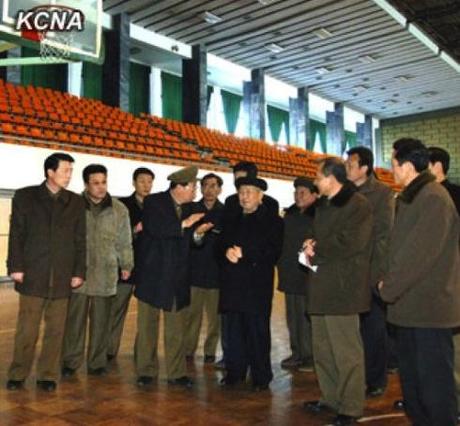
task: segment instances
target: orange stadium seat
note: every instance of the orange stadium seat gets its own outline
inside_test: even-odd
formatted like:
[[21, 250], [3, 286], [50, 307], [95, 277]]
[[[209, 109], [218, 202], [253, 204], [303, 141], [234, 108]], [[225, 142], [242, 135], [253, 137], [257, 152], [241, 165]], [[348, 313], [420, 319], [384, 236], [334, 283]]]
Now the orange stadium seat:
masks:
[[[133, 155], [145, 157], [146, 161], [158, 157], [164, 160], [179, 160], [185, 162], [201, 163], [222, 170], [242, 160], [253, 161], [258, 164], [261, 172], [273, 177], [290, 178], [300, 175], [315, 176], [316, 161], [326, 156], [300, 148], [288, 146], [282, 147], [272, 146], [262, 141], [249, 138], [239, 138], [229, 134], [191, 124], [141, 113], [139, 117], [121, 110], [104, 104], [98, 100], [82, 98], [50, 89], [30, 86], [24, 87], [5, 82], [0, 79], [0, 112], [1, 132], [8, 135], [9, 142], [15, 136], [28, 139], [40, 146], [47, 142], [57, 145], [71, 143], [77, 151], [80, 146], [84, 151], [104, 149], [102, 155], [125, 156]], [[376, 169], [377, 174], [382, 181], [395, 188], [391, 173], [383, 169]]]

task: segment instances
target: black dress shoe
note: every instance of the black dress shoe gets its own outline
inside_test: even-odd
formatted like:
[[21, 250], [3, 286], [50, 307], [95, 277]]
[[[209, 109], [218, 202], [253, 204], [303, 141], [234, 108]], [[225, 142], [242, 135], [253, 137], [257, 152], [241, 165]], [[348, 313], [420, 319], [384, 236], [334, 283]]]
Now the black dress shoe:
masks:
[[181, 386], [188, 387], [192, 387], [194, 383], [193, 382], [188, 376], [182, 376], [182, 377], [174, 379], [168, 379], [168, 384]]
[[213, 355], [205, 355], [204, 358], [204, 363], [207, 364], [211, 364], [215, 362], [216, 357]]
[[153, 380], [153, 377], [149, 376], [139, 376], [136, 382], [137, 386], [142, 387], [148, 386], [152, 384]]
[[306, 401], [303, 403], [303, 407], [306, 411], [316, 414], [321, 413], [334, 411], [329, 406], [322, 402], [317, 400], [312, 400], [314, 401]]
[[393, 404], [393, 408], [399, 410], [404, 410], [405, 408], [404, 400], [395, 400]]
[[255, 392], [261, 392], [265, 391], [269, 389], [269, 385], [267, 384], [253, 384], [252, 386], [252, 390]]
[[76, 371], [77, 370], [67, 367], [63, 367], [61, 371], [62, 376], [65, 377], [70, 377], [74, 375]]
[[342, 414], [338, 414], [333, 420], [331, 424], [334, 426], [347, 426], [356, 424], [356, 422], [357, 418], [355, 417]]
[[37, 380], [36, 384], [39, 389], [49, 392], [57, 390], [56, 389], [56, 383], [55, 381], [45, 380]]
[[244, 383], [244, 379], [239, 378], [227, 375], [226, 376], [222, 378], [219, 382], [219, 385], [225, 387], [229, 387], [236, 386], [236, 385]]
[[368, 386], [367, 390], [366, 391], [366, 397], [369, 398], [374, 398], [382, 396], [385, 392], [385, 387], [380, 387]]
[[94, 369], [88, 368], [88, 370], [87, 371], [89, 375], [97, 376], [101, 376], [107, 374], [107, 372], [106, 368], [102, 367]]
[[24, 384], [24, 381], [22, 380], [8, 380], [6, 386], [7, 390], [12, 390], [10, 391], [22, 389]]

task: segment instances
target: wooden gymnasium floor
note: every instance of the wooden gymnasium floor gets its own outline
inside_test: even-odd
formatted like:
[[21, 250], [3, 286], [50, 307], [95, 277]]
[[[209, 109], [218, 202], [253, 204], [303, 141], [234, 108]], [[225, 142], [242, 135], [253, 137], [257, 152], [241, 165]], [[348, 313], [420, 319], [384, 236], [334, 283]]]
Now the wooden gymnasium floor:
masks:
[[[326, 415], [316, 416], [305, 413], [302, 409], [302, 401], [319, 397], [319, 391], [313, 373], [292, 373], [280, 369], [279, 363], [289, 352], [287, 332], [284, 319], [283, 296], [276, 294], [272, 319], [272, 360], [275, 377], [268, 392], [254, 393], [248, 389], [234, 390], [223, 390], [217, 384], [223, 373], [202, 364], [201, 344], [194, 364], [188, 368], [196, 383], [192, 390], [170, 387], [165, 382], [163, 365], [159, 382], [149, 390], [138, 389], [135, 385], [135, 374], [133, 368], [132, 350], [135, 333], [136, 303], [132, 298], [121, 349], [118, 359], [110, 364], [109, 373], [106, 377], [88, 377], [83, 369], [73, 378], [63, 380], [54, 394], [36, 390], [34, 374], [28, 379], [25, 390], [10, 392], [5, 389], [6, 373], [11, 357], [17, 309], [17, 296], [11, 287], [0, 286], [1, 321], [0, 332], [0, 425], [42, 425], [53, 426], [76, 425], [281, 425], [326, 425], [331, 417]], [[363, 424], [376, 425], [409, 425], [407, 419], [391, 409], [394, 398], [401, 397], [397, 375], [389, 375], [389, 387], [384, 398], [369, 401], [364, 416], [376, 416], [394, 414], [400, 416], [369, 420]], [[160, 346], [160, 355], [164, 350]]]

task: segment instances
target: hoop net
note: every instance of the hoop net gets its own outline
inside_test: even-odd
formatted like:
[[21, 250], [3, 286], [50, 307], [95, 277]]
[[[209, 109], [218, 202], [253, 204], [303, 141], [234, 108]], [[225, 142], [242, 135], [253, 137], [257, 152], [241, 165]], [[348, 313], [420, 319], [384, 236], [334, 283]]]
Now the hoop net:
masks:
[[69, 60], [74, 37], [74, 33], [72, 31], [56, 32], [45, 32], [38, 32], [38, 37], [40, 44], [40, 56], [43, 61], [50, 63], [56, 62], [62, 60]]

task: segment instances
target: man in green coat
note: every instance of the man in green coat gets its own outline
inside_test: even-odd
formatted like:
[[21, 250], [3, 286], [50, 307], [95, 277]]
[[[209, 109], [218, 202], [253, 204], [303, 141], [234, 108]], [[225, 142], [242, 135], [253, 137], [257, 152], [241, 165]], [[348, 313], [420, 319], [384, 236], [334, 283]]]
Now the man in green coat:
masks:
[[361, 332], [364, 346], [366, 378], [366, 396], [371, 397], [378, 397], [384, 393], [387, 381], [388, 342], [385, 305], [378, 294], [377, 285], [382, 279], [385, 269], [390, 234], [394, 219], [394, 197], [391, 188], [378, 180], [375, 175], [373, 166], [374, 160], [372, 151], [368, 147], [360, 146], [347, 151], [348, 157], [346, 161], [347, 178], [357, 186], [359, 192], [366, 197], [371, 204], [374, 218], [372, 234], [372, 253], [369, 280], [369, 286], [372, 292], [371, 307], [370, 311], [361, 315]]
[[312, 328], [314, 364], [321, 392], [321, 400], [305, 402], [304, 407], [310, 414], [330, 410], [337, 413], [332, 425], [339, 426], [354, 424], [356, 418], [362, 415], [365, 399], [364, 356], [359, 324], [359, 314], [368, 311], [370, 306], [370, 292], [368, 279], [372, 240], [372, 209], [366, 197], [358, 193], [356, 188], [347, 178], [344, 162], [336, 158], [327, 158], [319, 164], [315, 183], [321, 196], [316, 209], [312, 237], [304, 242], [305, 254], [311, 265], [318, 267], [311, 275], [308, 290], [308, 302], [307, 309], [311, 317]]
[[395, 223], [390, 240], [388, 271], [379, 286], [382, 299], [388, 303], [388, 321], [396, 326], [396, 335], [400, 376], [406, 412], [414, 424], [422, 426], [447, 425], [457, 425], [457, 405], [453, 367], [454, 357], [452, 329], [460, 325], [460, 268], [459, 249], [460, 223], [456, 208], [446, 189], [442, 187], [428, 171], [429, 153], [422, 141], [407, 138], [395, 141], [392, 164], [395, 181], [404, 188], [397, 200]]
[[100, 375], [106, 372], [111, 304], [116, 294], [119, 268], [123, 279], [128, 279], [134, 263], [133, 258], [131, 230], [128, 211], [124, 205], [107, 192], [107, 170], [103, 165], [92, 164], [83, 169], [83, 178], [85, 185], [84, 197], [86, 205], [87, 243], [87, 271], [85, 283], [73, 292], [70, 301], [65, 334], [63, 354], [63, 376], [71, 376], [83, 364], [84, 357], [87, 323], [89, 318], [89, 343], [87, 351], [87, 370], [89, 374]]
[[19, 293], [19, 308], [15, 339], [14, 357], [8, 372], [7, 389], [12, 390], [20, 389], [31, 370], [41, 322], [44, 318], [44, 332], [41, 352], [37, 365], [37, 387], [47, 391], [55, 390], [58, 378], [65, 320], [71, 289], [81, 285], [85, 276], [86, 267], [85, 212], [83, 199], [78, 195], [66, 190], [72, 175], [74, 158], [64, 153], [55, 153], [46, 158], [44, 165], [45, 180], [40, 186], [33, 186], [17, 190], [13, 199], [7, 262], [9, 274], [15, 282], [15, 288]]

